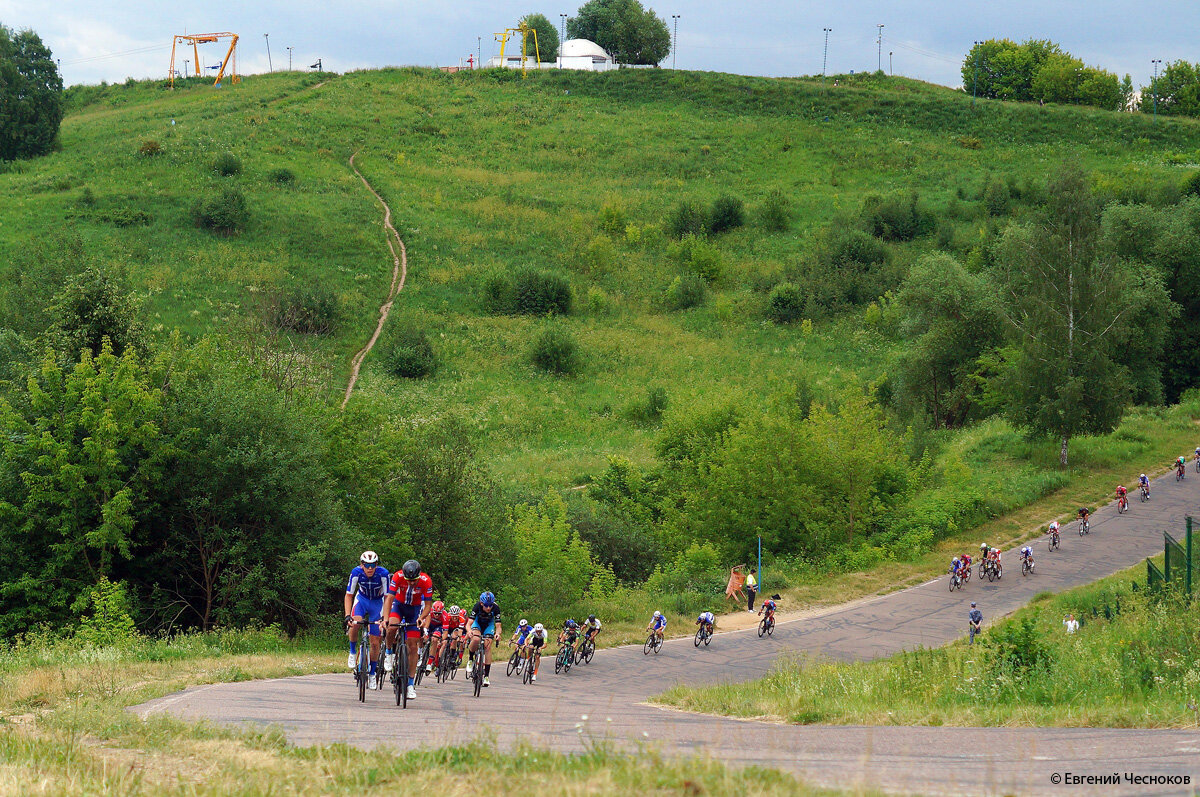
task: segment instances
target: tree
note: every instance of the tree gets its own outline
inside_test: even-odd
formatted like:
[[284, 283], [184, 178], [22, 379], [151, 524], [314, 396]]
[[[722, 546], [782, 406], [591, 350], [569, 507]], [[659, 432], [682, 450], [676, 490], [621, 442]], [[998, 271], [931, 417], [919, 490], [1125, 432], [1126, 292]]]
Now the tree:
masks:
[[612, 54], [618, 63], [635, 65], [656, 65], [669, 55], [671, 40], [667, 24], [650, 9], [645, 9], [638, 0], [590, 0], [577, 11], [577, 16], [569, 20], [567, 28], [569, 38], [581, 38], [593, 41]]
[[1195, 116], [1200, 115], [1200, 65], [1179, 60], [1168, 64], [1158, 78], [1142, 89], [1140, 107], [1141, 112], [1153, 113], [1157, 103], [1157, 113], [1172, 115], [1182, 115]]
[[587, 544], [573, 531], [568, 521], [566, 503], [551, 490], [539, 504], [518, 506], [513, 510], [510, 523], [517, 550], [515, 576], [521, 593], [531, 606], [546, 609], [566, 606], [581, 599], [590, 583], [596, 568]]
[[1127, 112], [1135, 110], [1134, 90], [1130, 74], [1126, 73], [1120, 84], [1120, 102], [1119, 111]]
[[15, 33], [0, 24], [0, 160], [28, 158], [48, 153], [55, 141], [64, 112], [62, 81], [50, 51], [34, 31], [26, 30]]
[[983, 413], [979, 358], [1003, 340], [1003, 319], [995, 299], [995, 289], [988, 276], [969, 273], [958, 261], [946, 254], [931, 254], [918, 261], [901, 287], [896, 302], [901, 314], [900, 332], [903, 338], [912, 341], [898, 360], [897, 395], [901, 403], [927, 413], [936, 427], [957, 427]]
[[[518, 24], [523, 24], [536, 31], [537, 52], [542, 62], [555, 62], [558, 56], [560, 43], [557, 29], [544, 14], [537, 13], [530, 13], [523, 17]], [[527, 46], [529, 55], [534, 53], [534, 41], [531, 35]]]
[[1117, 360], [1117, 344], [1130, 336], [1128, 329], [1133, 317], [1128, 294], [1121, 291], [1128, 281], [1120, 260], [1102, 256], [1098, 248], [1100, 208], [1089, 187], [1087, 176], [1077, 168], [1066, 168], [1048, 187], [1046, 204], [1035, 226], [1011, 229], [1003, 241], [1000, 278], [1006, 293], [1006, 318], [1015, 334], [1015, 345], [1008, 353], [1000, 384], [1008, 416], [1016, 425], [1035, 435], [1053, 435], [1060, 440], [1060, 463], [1068, 465], [1068, 446], [1072, 435], [1109, 432], [1117, 425], [1132, 395], [1130, 371]]

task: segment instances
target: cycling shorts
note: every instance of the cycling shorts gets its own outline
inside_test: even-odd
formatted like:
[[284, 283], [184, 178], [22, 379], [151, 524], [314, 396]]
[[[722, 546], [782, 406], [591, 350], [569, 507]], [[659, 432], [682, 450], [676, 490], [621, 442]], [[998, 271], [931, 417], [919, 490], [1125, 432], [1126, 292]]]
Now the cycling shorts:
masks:
[[393, 620], [405, 622], [407, 625], [405, 634], [407, 638], [416, 638], [420, 636], [420, 630], [416, 625], [422, 610], [422, 605], [412, 606], [393, 602], [389, 617]]
[[355, 601], [352, 613], [353, 617], [362, 617], [371, 621], [368, 631], [369, 636], [380, 636], [378, 621], [382, 619], [383, 598], [371, 599], [358, 594]]
[[479, 630], [483, 636], [489, 636], [494, 638], [495, 628], [495, 622], [494, 618], [485, 619], [482, 626], [479, 617], [472, 620], [471, 628]]
[[430, 636], [441, 636], [445, 630], [443, 625], [432, 625], [428, 628]]

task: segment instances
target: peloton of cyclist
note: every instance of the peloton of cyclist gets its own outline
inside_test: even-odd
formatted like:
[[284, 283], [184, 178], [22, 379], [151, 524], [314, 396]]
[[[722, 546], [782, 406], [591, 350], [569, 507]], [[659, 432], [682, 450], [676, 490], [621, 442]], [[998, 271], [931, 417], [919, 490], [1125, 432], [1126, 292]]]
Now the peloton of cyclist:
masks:
[[658, 639], [662, 639], [664, 634], [665, 628], [667, 624], [667, 619], [660, 611], [655, 610], [651, 620], [648, 624], [646, 630], [655, 634]]
[[494, 639], [502, 634], [501, 611], [492, 592], [486, 590], [480, 596], [471, 614], [471, 626], [470, 659], [468, 663], [468, 676], [472, 675], [474, 666], [480, 666], [477, 651], [482, 643], [484, 652], [482, 664], [484, 668], [483, 687], [490, 686], [490, 671], [492, 660]]
[[[369, 673], [375, 676], [381, 639], [379, 624], [383, 617], [384, 598], [390, 573], [379, 564], [379, 558], [375, 552], [369, 550], [362, 553], [359, 564], [351, 571], [344, 600], [345, 621], [349, 642], [348, 668], [355, 669], [361, 626], [357, 623], [365, 619], [369, 621], [368, 632], [370, 651]], [[376, 679], [370, 678], [368, 684], [371, 689], [377, 689]]]
[[1022, 563], [1028, 562], [1030, 572], [1034, 571], [1033, 551], [1031, 546], [1027, 545], [1021, 549], [1020, 554]]
[[704, 628], [709, 635], [715, 634], [715, 621], [716, 619], [714, 613], [710, 611], [705, 611], [700, 614], [694, 624], [698, 625]]
[[431, 577], [423, 572], [418, 561], [410, 559], [404, 563], [402, 569], [392, 575], [384, 602], [384, 610], [387, 616], [387, 655], [384, 668], [390, 672], [394, 669], [395, 643], [402, 622], [405, 626], [404, 639], [408, 662], [407, 700], [415, 699], [416, 695], [414, 684], [421, 630], [431, 610], [433, 599], [433, 586]]

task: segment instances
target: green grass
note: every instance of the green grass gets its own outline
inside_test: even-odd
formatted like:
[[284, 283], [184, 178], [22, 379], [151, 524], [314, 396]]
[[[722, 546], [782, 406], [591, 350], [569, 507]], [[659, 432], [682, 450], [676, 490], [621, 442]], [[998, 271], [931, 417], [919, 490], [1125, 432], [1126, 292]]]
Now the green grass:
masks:
[[[653, 387], [666, 387], [669, 407], [684, 408], [716, 392], [768, 403], [786, 397], [802, 374], [818, 395], [833, 394], [845, 381], [880, 377], [899, 343], [863, 331], [859, 315], [817, 321], [812, 335], [762, 322], [767, 292], [785, 273], [810, 256], [823, 228], [858, 209], [866, 194], [918, 188], [931, 210], [959, 215], [960, 238], [968, 242], [985, 223], [970, 209], [989, 174], [1034, 181], [1064, 158], [1096, 170], [1098, 182], [1155, 198], [1178, 181], [1177, 155], [1200, 150], [1200, 126], [1185, 120], [1160, 120], [1081, 109], [971, 102], [959, 93], [907, 80], [856, 76], [834, 91], [811, 79], [775, 80], [695, 73], [538, 74], [525, 81], [490, 73], [446, 75], [422, 70], [383, 70], [330, 77], [273, 73], [216, 91], [195, 80], [173, 93], [149, 83], [76, 90], [57, 154], [0, 173], [0, 261], [60, 225], [76, 231], [101, 261], [121, 264], [144, 300], [150, 328], [164, 335], [176, 326], [192, 334], [239, 325], [273, 292], [316, 283], [337, 293], [343, 316], [333, 334], [309, 342], [330, 371], [331, 401], [344, 384], [347, 360], [368, 334], [390, 274], [375, 204], [345, 165], [351, 152], [391, 204], [411, 255], [410, 281], [389, 323], [425, 325], [444, 365], [431, 381], [398, 381], [385, 372], [379, 357], [368, 358], [360, 388], [393, 415], [462, 414], [478, 432], [483, 452], [500, 481], [525, 494], [578, 484], [603, 467], [610, 453], [650, 462], [654, 428], [630, 422], [623, 411]], [[541, 374], [527, 352], [542, 320], [482, 314], [476, 287], [486, 273], [529, 267], [567, 275], [581, 308], [567, 320], [585, 352], [582, 374], [566, 380]], [[661, 229], [664, 218], [681, 198], [709, 204], [721, 192], [745, 199], [752, 224], [717, 239], [725, 269], [705, 305], [678, 314], [660, 311], [661, 296], [681, 270]], [[194, 228], [189, 211], [196, 200], [228, 184], [243, 190], [250, 205], [243, 234], [223, 239]], [[790, 231], [772, 234], [754, 224], [755, 208], [774, 190], [789, 196], [794, 216]], [[620, 210], [628, 229], [609, 236], [597, 226], [605, 203]], [[241, 175], [218, 177], [211, 164], [227, 151], [241, 159]], [[933, 244], [925, 238], [898, 248], [896, 257], [909, 259]], [[150, 223], [119, 228], [111, 221], [135, 212]], [[78, 205], [85, 187], [96, 198], [93, 211]], [[138, 149], [152, 138], [161, 153], [147, 158]], [[286, 167], [296, 183], [280, 184], [272, 175]]]
[[[1171, 598], [1160, 601], [1148, 598], [1143, 564], [1096, 583], [1057, 595], [1043, 595], [1008, 619], [989, 626], [973, 647], [962, 641], [937, 649], [918, 649], [875, 662], [845, 664], [809, 659], [783, 663], [769, 676], [754, 682], [695, 688], [680, 685], [659, 698], [662, 703], [687, 710], [808, 723], [899, 725], [1128, 727], [1197, 727], [1200, 723], [1200, 637], [1194, 622], [1196, 605]], [[1002, 652], [1004, 638], [1011, 638], [1021, 652], [1044, 648], [1046, 657], [1026, 668]], [[1069, 612], [1084, 623], [1076, 635], [1067, 635], [1061, 623]]]

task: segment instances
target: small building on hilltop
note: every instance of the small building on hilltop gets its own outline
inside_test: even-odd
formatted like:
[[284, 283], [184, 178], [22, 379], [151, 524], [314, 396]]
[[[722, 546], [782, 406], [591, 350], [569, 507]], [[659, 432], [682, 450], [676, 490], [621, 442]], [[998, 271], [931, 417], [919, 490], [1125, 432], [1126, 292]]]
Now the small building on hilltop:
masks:
[[[534, 53], [526, 53], [525, 59], [525, 69], [571, 69], [589, 71], [603, 71], [616, 67], [613, 57], [597, 44], [587, 39], [571, 39], [561, 44], [559, 58], [554, 62], [537, 62]], [[485, 65], [490, 68], [500, 67], [518, 69], [522, 68], [522, 58], [519, 41], [511, 42], [509, 46], [515, 45], [516, 53], [506, 51], [503, 58], [498, 55], [491, 56]]]

